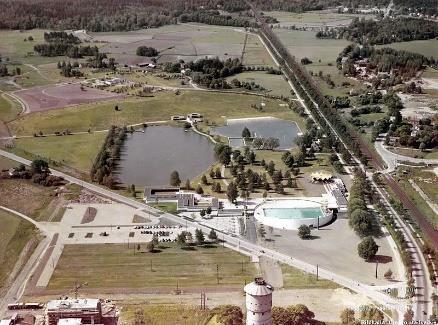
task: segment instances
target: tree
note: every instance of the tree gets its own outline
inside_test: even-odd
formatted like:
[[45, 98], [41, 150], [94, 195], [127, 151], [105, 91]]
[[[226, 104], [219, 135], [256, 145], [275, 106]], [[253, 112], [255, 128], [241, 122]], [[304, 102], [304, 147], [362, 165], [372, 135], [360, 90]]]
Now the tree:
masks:
[[158, 55], [158, 51], [155, 48], [146, 46], [141, 46], [137, 48], [136, 53], [138, 56], [153, 57]]
[[40, 159], [35, 159], [37, 160], [33, 160], [30, 167], [31, 167], [31, 171], [33, 174], [37, 174], [48, 171], [48, 167], [49, 167], [48, 163], [44, 160]]
[[220, 168], [216, 168], [215, 173], [215, 178], [220, 179], [222, 176]]
[[376, 254], [378, 250], [379, 246], [375, 243], [374, 239], [370, 236], [369, 236], [365, 238], [359, 243], [357, 248], [359, 256], [365, 260], [368, 261], [373, 258]]
[[203, 195], [204, 193], [204, 191], [201, 185], [198, 185], [196, 188], [196, 193], [200, 195]]
[[392, 279], [393, 273], [391, 269], [388, 269], [384, 274], [385, 279]]
[[157, 235], [157, 234], [154, 233], [152, 238], [152, 242], [156, 247], [159, 243], [159, 239]]
[[179, 186], [181, 183], [180, 176], [179, 178], [179, 173], [176, 171], [172, 171], [171, 175], [170, 176], [170, 185], [175, 186]]
[[285, 308], [281, 307], [273, 307], [272, 312], [273, 324], [284, 325], [312, 324], [314, 323], [314, 318], [315, 316], [313, 312], [308, 309], [305, 305], [301, 304], [293, 305]]
[[382, 311], [373, 306], [364, 306], [367, 308], [362, 308], [361, 311], [361, 317], [359, 317], [363, 320], [372, 321], [382, 321], [384, 320], [384, 316]]
[[414, 313], [412, 309], [410, 307], [405, 313], [403, 317], [403, 322], [404, 324], [408, 324], [412, 323], [412, 322], [414, 318]]
[[304, 225], [300, 225], [298, 229], [298, 236], [302, 239], [306, 239], [310, 238], [311, 232], [311, 230], [309, 226], [302, 224]]
[[217, 234], [214, 229], [211, 229], [210, 233], [209, 233], [208, 237], [210, 240], [215, 242], [215, 240], [216, 242], [218, 238]]
[[344, 324], [348, 324], [348, 325], [356, 323], [355, 322], [355, 314], [354, 310], [349, 308], [344, 308], [346, 309], [343, 309], [340, 315], [341, 323]]
[[153, 241], [151, 241], [147, 243], [147, 250], [150, 252], [154, 252], [155, 245], [154, 245]]
[[204, 235], [202, 231], [203, 230], [197, 229], [195, 231], [195, 235], [196, 241], [198, 245], [202, 245], [204, 243], [205, 239]]
[[251, 133], [247, 127], [246, 128], [246, 125], [242, 131], [242, 137], [245, 139], [249, 139], [251, 137]]
[[208, 185], [208, 181], [206, 175], [204, 175], [206, 174], [202, 175], [201, 180], [202, 184], [207, 185]]
[[233, 203], [235, 202], [238, 196], [238, 190], [234, 182], [230, 182], [227, 188], [227, 196], [229, 201]]
[[191, 188], [190, 180], [188, 179], [187, 179], [185, 184], [185, 188], [186, 190], [190, 190]]
[[181, 233], [177, 235], [176, 241], [179, 246], [184, 247], [186, 244], [186, 236], [184, 231], [182, 232]]
[[260, 225], [258, 229], [258, 233], [261, 238], [264, 238], [266, 234], [266, 232], [263, 226], [264, 225]]

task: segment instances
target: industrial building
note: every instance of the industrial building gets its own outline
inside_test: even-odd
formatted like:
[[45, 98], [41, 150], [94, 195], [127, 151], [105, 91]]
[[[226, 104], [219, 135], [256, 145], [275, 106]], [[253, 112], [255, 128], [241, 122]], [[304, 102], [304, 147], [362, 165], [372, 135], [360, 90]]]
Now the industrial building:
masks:
[[272, 316], [272, 294], [274, 290], [272, 286], [266, 282], [263, 278], [257, 277], [254, 281], [248, 284], [244, 288], [246, 295], [246, 307], [247, 311], [246, 324], [249, 325], [272, 325], [273, 321]]
[[[86, 299], [76, 299], [56, 300], [48, 301], [46, 309], [46, 317], [48, 325], [67, 325], [94, 324], [102, 324], [102, 309], [100, 299]], [[82, 323], [77, 324], [79, 318]], [[63, 319], [70, 319], [68, 321]]]

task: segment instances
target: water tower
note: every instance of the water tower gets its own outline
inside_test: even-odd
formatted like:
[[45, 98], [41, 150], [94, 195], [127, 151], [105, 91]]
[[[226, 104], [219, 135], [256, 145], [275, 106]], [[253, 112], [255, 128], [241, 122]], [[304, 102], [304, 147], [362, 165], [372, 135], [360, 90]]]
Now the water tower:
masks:
[[246, 294], [246, 307], [247, 311], [246, 324], [249, 325], [272, 325], [272, 297], [273, 287], [269, 284], [261, 277], [257, 277], [254, 281], [248, 284], [243, 288]]

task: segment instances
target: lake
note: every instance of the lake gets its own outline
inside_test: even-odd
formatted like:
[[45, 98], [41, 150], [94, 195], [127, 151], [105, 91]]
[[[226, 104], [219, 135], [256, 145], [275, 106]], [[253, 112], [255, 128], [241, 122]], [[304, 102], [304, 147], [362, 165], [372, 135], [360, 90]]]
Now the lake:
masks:
[[162, 125], [164, 126], [153, 126], [145, 128], [145, 133], [137, 132], [128, 135], [123, 148], [121, 159], [119, 163], [118, 174], [119, 180], [125, 184], [133, 184], [141, 186], [149, 185], [152, 186], [169, 185], [170, 174], [173, 170], [177, 170], [183, 183], [188, 179], [191, 179], [205, 171], [215, 162], [214, 153], [214, 144], [210, 142], [207, 138], [196, 133], [191, 130], [185, 132], [183, 128]]
[[243, 146], [243, 142], [241, 139], [242, 131], [246, 126], [250, 131], [252, 137], [258, 137], [267, 138], [269, 137], [278, 138], [280, 142], [280, 147], [277, 149], [289, 149], [296, 146], [295, 141], [298, 135], [301, 131], [296, 123], [294, 122], [271, 117], [266, 117], [262, 118], [232, 119], [227, 120], [227, 125], [213, 128], [210, 133], [214, 135], [219, 135], [229, 137], [229, 144], [234, 147], [239, 147]]

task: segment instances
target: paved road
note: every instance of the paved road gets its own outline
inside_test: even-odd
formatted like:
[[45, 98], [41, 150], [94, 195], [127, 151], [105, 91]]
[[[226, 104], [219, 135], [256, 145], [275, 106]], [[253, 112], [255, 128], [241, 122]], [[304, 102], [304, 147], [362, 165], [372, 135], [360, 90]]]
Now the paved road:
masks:
[[397, 161], [401, 162], [405, 161], [417, 164], [424, 164], [429, 165], [438, 164], [438, 159], [427, 159], [415, 158], [402, 155], [394, 153], [387, 149], [383, 141], [375, 141], [374, 144], [376, 150], [385, 162], [388, 167], [383, 173], [388, 173], [394, 171], [397, 165]]
[[[208, 233], [211, 228], [201, 224], [170, 214], [162, 212], [145, 204], [123, 196], [103, 188], [68, 175], [52, 169], [53, 175], [62, 177], [69, 182], [77, 184], [89, 190], [112, 199], [133, 207], [142, 209], [153, 214], [158, 214], [178, 224], [185, 225], [198, 228], [204, 231], [204, 233]], [[304, 271], [316, 274], [316, 266], [310, 264], [296, 259], [268, 248], [266, 248], [239, 238], [234, 237], [225, 233], [218, 231], [220, 233], [219, 238], [223, 239], [228, 247], [249, 254], [267, 257], [300, 269]], [[337, 283], [356, 292], [364, 295], [390, 309], [401, 309], [402, 311], [406, 308], [405, 303], [391, 297], [381, 292], [377, 291], [372, 287], [321, 268], [318, 273], [321, 278], [328, 279]], [[0, 150], [0, 155], [27, 165], [31, 164], [31, 161], [2, 150]]]
[[18, 274], [16, 278], [9, 288], [3, 299], [0, 300], [0, 316], [4, 314], [7, 309], [7, 304], [14, 303], [19, 300], [24, 292], [26, 285], [35, 269], [45, 254], [46, 250], [48, 249], [53, 235], [50, 231], [40, 224], [29, 217], [23, 214], [5, 207], [0, 206], [0, 208], [16, 215], [33, 224], [42, 232], [45, 237], [43, 239], [36, 248], [29, 259], [21, 270]]

